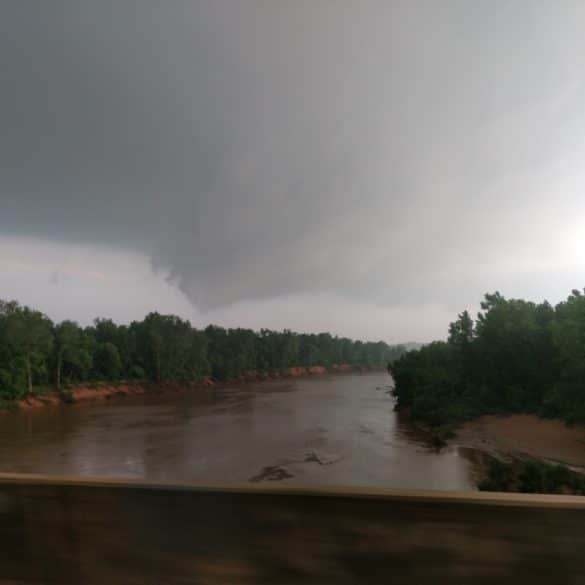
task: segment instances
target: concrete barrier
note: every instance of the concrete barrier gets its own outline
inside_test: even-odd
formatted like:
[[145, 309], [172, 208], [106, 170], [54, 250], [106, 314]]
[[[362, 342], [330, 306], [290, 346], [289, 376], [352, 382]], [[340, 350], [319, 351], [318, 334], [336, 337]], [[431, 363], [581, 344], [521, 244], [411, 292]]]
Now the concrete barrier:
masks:
[[129, 481], [110, 481], [38, 476], [0, 475], [0, 584], [182, 584], [372, 584], [544, 584], [585, 584], [585, 498], [566, 496], [529, 496], [500, 494], [420, 492], [248, 486], [171, 485]]

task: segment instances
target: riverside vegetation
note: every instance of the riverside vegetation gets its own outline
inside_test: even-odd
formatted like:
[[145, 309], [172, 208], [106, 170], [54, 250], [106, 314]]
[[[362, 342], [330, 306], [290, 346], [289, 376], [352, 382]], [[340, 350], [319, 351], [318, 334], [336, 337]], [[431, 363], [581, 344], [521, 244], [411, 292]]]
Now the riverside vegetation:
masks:
[[64, 390], [67, 385], [101, 381], [115, 383], [124, 381], [161, 383], [170, 382], [192, 382], [211, 377], [221, 381], [235, 378], [249, 372], [273, 372], [293, 367], [330, 366], [341, 364], [370, 368], [378, 368], [395, 359], [404, 351], [402, 346], [390, 346], [383, 342], [365, 342], [336, 337], [328, 333], [300, 334], [287, 330], [280, 332], [263, 329], [259, 332], [241, 328], [229, 329], [211, 325], [202, 330], [196, 329], [187, 321], [176, 316], [151, 313], [142, 320], [121, 326], [108, 319], [96, 319], [91, 327], [82, 327], [70, 320], [54, 323], [42, 313], [13, 301], [0, 301], [0, 402], [7, 406], [26, 396]]
[[585, 495], [585, 475], [570, 470], [567, 466], [559, 464], [552, 464], [532, 459], [524, 460], [515, 458], [505, 461], [490, 456], [487, 466], [485, 476], [478, 484], [478, 488], [483, 491], [566, 494]]
[[[407, 412], [412, 420], [427, 428], [436, 444], [442, 444], [462, 422], [486, 414], [530, 413], [543, 417], [559, 418], [570, 424], [585, 424], [585, 296], [580, 290], [573, 290], [566, 300], [554, 306], [546, 302], [536, 303], [518, 299], [507, 299], [499, 293], [486, 294], [476, 321], [465, 310], [450, 326], [447, 341], [433, 342], [416, 351], [407, 352], [388, 367], [395, 380], [396, 409]], [[479, 486], [485, 489], [514, 489], [522, 491], [555, 491], [551, 486], [574, 493], [582, 493], [584, 483], [566, 468], [536, 462], [490, 463], [487, 479]]]

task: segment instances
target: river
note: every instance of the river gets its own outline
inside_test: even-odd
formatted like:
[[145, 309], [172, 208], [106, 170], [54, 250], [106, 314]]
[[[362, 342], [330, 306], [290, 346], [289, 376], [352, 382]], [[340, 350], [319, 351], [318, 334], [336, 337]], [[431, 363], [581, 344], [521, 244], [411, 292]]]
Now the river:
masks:
[[5, 415], [0, 418], [0, 471], [209, 482], [279, 481], [299, 484], [436, 489], [473, 489], [472, 466], [459, 449], [453, 447], [438, 453], [428, 448], [422, 438], [393, 412], [393, 399], [388, 393], [389, 376], [383, 372], [362, 374], [320, 376], [219, 387], [215, 389], [119, 398], [104, 402], [49, 407]]

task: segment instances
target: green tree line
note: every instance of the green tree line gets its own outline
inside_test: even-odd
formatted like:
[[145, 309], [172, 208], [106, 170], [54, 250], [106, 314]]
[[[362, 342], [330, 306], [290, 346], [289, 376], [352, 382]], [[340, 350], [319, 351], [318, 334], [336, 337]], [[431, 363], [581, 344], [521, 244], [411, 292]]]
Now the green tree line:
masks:
[[448, 340], [430, 343], [417, 351], [407, 352], [390, 366], [398, 410], [408, 410], [412, 417], [432, 427], [454, 424], [485, 413], [527, 412], [546, 417], [560, 418], [571, 423], [585, 423], [585, 295], [574, 289], [567, 299], [553, 307], [546, 301], [539, 304], [517, 299], [507, 299], [497, 292], [486, 295], [475, 321], [466, 310], [450, 325]]
[[96, 319], [92, 326], [83, 327], [70, 320], [54, 323], [42, 313], [13, 301], [0, 301], [0, 399], [7, 400], [17, 399], [27, 394], [55, 388], [62, 389], [66, 384], [100, 381], [115, 382], [125, 380], [160, 382], [175, 381], [179, 382], [196, 381], [208, 376], [221, 380], [231, 379], [249, 371], [266, 372], [281, 370], [288, 367], [343, 364], [368, 367], [380, 367], [398, 357], [404, 349], [400, 346], [390, 346], [383, 342], [362, 342], [334, 336], [328, 333], [300, 334], [287, 330], [280, 332], [263, 329], [259, 332], [243, 328], [227, 329], [212, 325], [202, 330], [194, 328], [188, 321], [176, 316], [150, 313], [143, 320], [120, 326], [109, 319]]

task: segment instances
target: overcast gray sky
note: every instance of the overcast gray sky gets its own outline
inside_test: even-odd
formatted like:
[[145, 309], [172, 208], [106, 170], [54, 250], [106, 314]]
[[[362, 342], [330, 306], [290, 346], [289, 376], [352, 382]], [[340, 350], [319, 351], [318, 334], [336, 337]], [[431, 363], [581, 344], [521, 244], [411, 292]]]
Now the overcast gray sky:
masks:
[[585, 3], [564, 1], [216, 0], [51, 0], [5, 0], [0, 9], [0, 298], [18, 298], [58, 319], [72, 317], [84, 323], [98, 315], [128, 321], [156, 309], [190, 318], [195, 323], [320, 330], [369, 339], [424, 341], [445, 336], [448, 322], [465, 308], [475, 309], [485, 291], [557, 302], [585, 281]]

